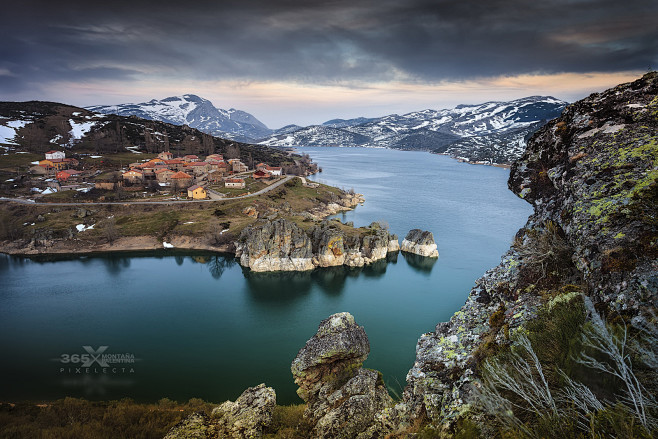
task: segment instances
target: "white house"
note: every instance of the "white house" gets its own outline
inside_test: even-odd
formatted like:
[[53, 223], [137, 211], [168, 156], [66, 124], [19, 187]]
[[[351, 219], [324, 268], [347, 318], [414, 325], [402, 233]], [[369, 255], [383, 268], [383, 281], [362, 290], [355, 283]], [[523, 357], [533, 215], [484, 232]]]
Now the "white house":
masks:
[[282, 174], [282, 168], [280, 167], [275, 167], [267, 166], [266, 169], [266, 171], [270, 173], [273, 176], [281, 176]]
[[65, 153], [62, 151], [51, 150], [51, 151], [46, 152], [45, 155], [46, 160], [50, 160], [63, 159], [65, 158]]

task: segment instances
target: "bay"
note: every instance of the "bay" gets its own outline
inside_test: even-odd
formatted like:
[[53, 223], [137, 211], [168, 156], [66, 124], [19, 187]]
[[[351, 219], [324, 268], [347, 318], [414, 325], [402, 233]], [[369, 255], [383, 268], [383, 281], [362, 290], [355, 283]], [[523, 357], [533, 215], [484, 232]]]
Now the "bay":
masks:
[[[418, 152], [357, 148], [300, 148], [324, 168], [314, 179], [365, 194], [366, 204], [338, 217], [359, 226], [382, 220], [402, 239], [411, 227], [433, 231], [441, 257], [436, 261], [405, 255], [361, 269], [333, 268], [304, 273], [255, 274], [241, 268], [232, 256], [171, 251], [140, 254], [111, 254], [44, 262], [0, 255], [0, 399], [9, 401], [51, 399], [74, 395], [96, 399], [134, 398], [139, 401], [155, 401], [163, 397], [180, 400], [197, 397], [216, 402], [235, 398], [247, 387], [264, 382], [276, 389], [279, 404], [299, 403], [289, 367], [297, 352], [314, 333], [320, 321], [335, 312], [350, 311], [367, 332], [372, 351], [364, 366], [380, 370], [393, 395], [401, 393], [407, 371], [414, 362], [415, 344], [421, 333], [431, 331], [437, 322], [447, 320], [463, 304], [475, 279], [497, 263], [532, 208], [507, 190], [508, 169], [465, 165], [447, 157]], [[98, 353], [106, 345], [105, 354], [119, 354], [135, 363], [117, 363], [103, 371], [99, 361], [84, 369], [78, 356]]]

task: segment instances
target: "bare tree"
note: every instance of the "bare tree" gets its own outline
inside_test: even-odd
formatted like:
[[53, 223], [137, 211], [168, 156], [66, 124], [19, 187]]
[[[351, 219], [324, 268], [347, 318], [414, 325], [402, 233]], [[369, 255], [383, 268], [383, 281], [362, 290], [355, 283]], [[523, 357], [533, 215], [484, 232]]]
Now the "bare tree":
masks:
[[114, 216], [112, 216], [106, 220], [104, 226], [103, 231], [104, 229], [104, 234], [109, 243], [111, 244], [118, 238], [119, 234], [116, 226], [116, 222]]

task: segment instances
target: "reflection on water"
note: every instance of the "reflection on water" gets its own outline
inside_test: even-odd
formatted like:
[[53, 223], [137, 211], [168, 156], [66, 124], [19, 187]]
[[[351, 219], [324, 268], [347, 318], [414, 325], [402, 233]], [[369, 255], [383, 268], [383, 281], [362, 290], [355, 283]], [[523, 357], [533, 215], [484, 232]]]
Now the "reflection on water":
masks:
[[404, 258], [407, 263], [416, 271], [420, 273], [429, 275], [437, 262], [439, 258], [432, 258], [426, 257], [411, 253], [406, 252], [402, 252]]
[[244, 267], [242, 270], [249, 288], [247, 289], [251, 297], [256, 301], [260, 302], [283, 303], [289, 303], [309, 294], [312, 288], [312, 284], [311, 271], [297, 272], [254, 272]]
[[119, 274], [122, 270], [130, 268], [131, 262], [131, 258], [125, 257], [115, 257], [112, 256], [101, 259], [103, 262], [109, 274], [115, 276]]

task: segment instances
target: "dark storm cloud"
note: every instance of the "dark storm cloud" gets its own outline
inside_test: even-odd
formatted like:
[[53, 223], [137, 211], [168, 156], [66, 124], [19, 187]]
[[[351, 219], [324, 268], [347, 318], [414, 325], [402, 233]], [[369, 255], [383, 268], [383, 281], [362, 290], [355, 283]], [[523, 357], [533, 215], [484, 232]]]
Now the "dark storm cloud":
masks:
[[179, 1], [115, 1], [102, 3], [83, 1], [27, 1], [4, 10], [3, 37], [0, 41], [0, 93], [9, 93], [57, 80], [142, 79], [146, 77], [198, 79], [285, 80], [316, 83], [387, 80], [402, 76], [412, 80], [431, 81], [535, 73], [643, 70], [658, 63], [658, 3], [654, 0], [487, 0], [435, 0], [363, 1], [255, 0], [194, 2], [193, 6]]

